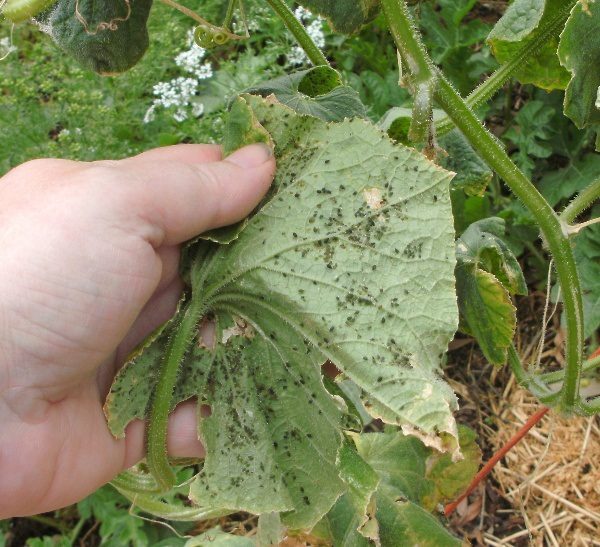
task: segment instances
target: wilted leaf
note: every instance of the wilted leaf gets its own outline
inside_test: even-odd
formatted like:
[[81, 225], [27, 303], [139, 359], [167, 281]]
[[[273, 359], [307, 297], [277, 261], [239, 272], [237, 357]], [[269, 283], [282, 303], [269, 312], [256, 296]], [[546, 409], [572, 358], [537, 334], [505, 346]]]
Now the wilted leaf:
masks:
[[509, 294], [527, 294], [527, 287], [520, 267], [515, 257], [501, 238], [504, 232], [504, 222], [498, 218], [488, 218], [472, 224], [457, 241], [457, 258], [458, 262], [456, 270], [457, 290], [462, 330], [476, 338], [486, 358], [493, 364], [505, 364], [508, 348], [512, 342], [516, 325], [516, 312]]
[[433, 493], [427, 496], [423, 501], [424, 507], [432, 511], [441, 503], [446, 503], [456, 498], [468, 487], [479, 468], [481, 460], [481, 451], [476, 442], [477, 434], [472, 430], [463, 426], [459, 426], [459, 434], [460, 446], [463, 459], [453, 462], [450, 455], [433, 452], [427, 462], [427, 478], [434, 483]]
[[246, 90], [247, 93], [256, 94], [266, 97], [273, 94], [279, 102], [293, 109], [298, 113], [314, 116], [326, 121], [341, 121], [345, 118], [366, 117], [366, 110], [355, 90], [348, 86], [344, 86], [338, 72], [328, 66], [319, 66], [285, 75]]
[[377, 15], [379, 7], [379, 0], [301, 0], [299, 3], [311, 11], [326, 18], [333, 29], [340, 32], [349, 34], [357, 31]]
[[[491, 32], [488, 38], [488, 43], [499, 62], [504, 63], [513, 57], [518, 50], [542, 32], [566, 11], [565, 0], [515, 0], [510, 6]], [[516, 72], [515, 77], [523, 83], [532, 83], [539, 87], [548, 90], [565, 88], [570, 76], [560, 64], [556, 53], [558, 45], [558, 38], [562, 29], [558, 27], [543, 47], [539, 50]]]
[[377, 510], [376, 515], [379, 526], [381, 545], [423, 545], [432, 547], [461, 545], [460, 541], [449, 533], [435, 517], [420, 505], [434, 494], [436, 486], [434, 481], [427, 477], [427, 458], [436, 452], [426, 447], [418, 439], [395, 432], [389, 433], [372, 433], [352, 436], [360, 455], [377, 473], [382, 480], [376, 495]]
[[[395, 423], [410, 424], [433, 438], [439, 433], [456, 434], [452, 411], [456, 405], [453, 393], [440, 377], [440, 357], [453, 335], [458, 317], [454, 289], [454, 239], [448, 187], [450, 175], [413, 150], [394, 144], [370, 123], [359, 119], [330, 124], [316, 118], [302, 116], [274, 101], [246, 95], [244, 101], [273, 139], [279, 164], [276, 179], [266, 202], [235, 240], [226, 246], [200, 240], [187, 254], [186, 262], [199, 272], [189, 279], [192, 295], [201, 296], [208, 314], [216, 321], [216, 346], [210, 348], [195, 338], [183, 362], [173, 404], [194, 396], [211, 407], [212, 415], [201, 420], [200, 434], [207, 451], [204, 467], [190, 494], [201, 506], [258, 513], [281, 512], [283, 522], [290, 527], [311, 528], [348, 488], [338, 473], [337, 461], [341, 438], [339, 403], [324, 390], [319, 367], [328, 358], [363, 390], [373, 414]], [[105, 407], [113, 433], [121, 435], [131, 418], [144, 416], [153, 391], [162, 348], [175, 324], [170, 324], [160, 336], [119, 373]]]
[[457, 259], [460, 264], [471, 263], [497, 277], [511, 294], [527, 295], [528, 291], [523, 273], [516, 258], [502, 239], [505, 231], [504, 221], [496, 216], [473, 223], [463, 234], [457, 244]]

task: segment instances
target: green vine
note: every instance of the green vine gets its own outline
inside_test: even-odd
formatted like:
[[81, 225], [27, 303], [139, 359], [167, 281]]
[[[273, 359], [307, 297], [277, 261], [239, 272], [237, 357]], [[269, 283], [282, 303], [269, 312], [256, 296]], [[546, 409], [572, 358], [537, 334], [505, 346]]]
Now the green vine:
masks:
[[325, 65], [329, 65], [329, 62], [322, 52], [313, 41], [300, 21], [296, 17], [284, 0], [266, 0], [273, 10], [280, 18], [287, 28], [292, 34], [304, 51], [312, 63], [316, 66]]
[[566, 223], [569, 224], [575, 220], [579, 215], [592, 206], [594, 202], [600, 199], [600, 177], [587, 187], [575, 198], [572, 201], [563, 211], [560, 216], [561, 220]]

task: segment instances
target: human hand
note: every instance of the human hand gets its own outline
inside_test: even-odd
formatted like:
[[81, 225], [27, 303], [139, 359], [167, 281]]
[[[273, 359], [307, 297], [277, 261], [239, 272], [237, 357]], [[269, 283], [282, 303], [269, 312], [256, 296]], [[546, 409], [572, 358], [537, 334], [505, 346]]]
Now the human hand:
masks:
[[[131, 423], [124, 440], [114, 440], [107, 427], [101, 406], [116, 371], [133, 348], [173, 314], [183, 286], [178, 276], [179, 244], [204, 231], [232, 223], [246, 216], [257, 204], [272, 182], [276, 163], [264, 145], [252, 145], [222, 160], [220, 147], [208, 145], [183, 145], [153, 150], [126, 160], [85, 163], [61, 160], [38, 160], [21, 165], [0, 180], [0, 518], [44, 512], [78, 501], [141, 459], [144, 454], [144, 423]], [[190, 402], [178, 406], [170, 421], [168, 449], [171, 456], [202, 456], [202, 447], [197, 438], [195, 405]]]

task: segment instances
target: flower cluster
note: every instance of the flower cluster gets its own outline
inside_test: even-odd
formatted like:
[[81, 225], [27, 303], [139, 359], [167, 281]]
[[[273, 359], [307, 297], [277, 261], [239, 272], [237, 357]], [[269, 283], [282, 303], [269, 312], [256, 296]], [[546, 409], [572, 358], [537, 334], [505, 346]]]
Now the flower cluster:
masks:
[[[317, 47], [322, 48], [325, 46], [325, 35], [323, 29], [323, 19], [319, 17], [315, 17], [311, 12], [302, 7], [298, 7], [295, 11], [294, 14], [299, 21], [305, 26], [307, 32]], [[299, 46], [294, 46], [287, 55], [287, 59], [290, 65], [301, 65], [306, 63], [309, 59], [303, 49]]]
[[166, 82], [160, 82], [153, 86], [153, 94], [155, 98], [144, 116], [144, 123], [149, 123], [155, 119], [157, 108], [174, 109], [173, 118], [178, 122], [182, 122], [190, 116], [199, 117], [204, 113], [204, 106], [197, 98], [198, 86], [202, 81], [213, 77], [213, 67], [209, 61], [203, 61], [207, 51], [193, 42], [193, 33], [189, 32], [188, 37], [189, 49], [178, 54], [175, 58], [175, 64], [190, 76], [178, 76]]

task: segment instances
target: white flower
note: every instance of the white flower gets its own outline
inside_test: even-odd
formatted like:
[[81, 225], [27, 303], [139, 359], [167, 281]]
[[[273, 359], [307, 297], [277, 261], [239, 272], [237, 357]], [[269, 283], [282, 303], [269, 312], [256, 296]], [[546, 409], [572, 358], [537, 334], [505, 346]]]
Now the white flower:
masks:
[[[295, 17], [304, 25], [308, 34], [317, 47], [322, 48], [325, 46], [325, 36], [323, 30], [323, 19], [319, 17], [315, 17], [311, 12], [302, 7], [298, 7], [294, 12]], [[292, 65], [300, 65], [304, 64], [309, 60], [303, 49], [299, 46], [293, 46], [287, 56], [288, 63]]]
[[194, 43], [189, 50], [179, 53], [175, 58], [176, 65], [182, 68], [189, 73], [193, 73], [204, 58], [206, 51], [205, 49], [198, 46]]
[[181, 122], [187, 119], [188, 115], [186, 111], [181, 108], [177, 110], [173, 116], [173, 117], [177, 122]]
[[208, 79], [213, 76], [213, 68], [210, 62], [205, 62], [204, 64], [194, 70], [193, 73], [198, 80]]
[[186, 77], [181, 76], [166, 82], [159, 82], [152, 88], [155, 99], [144, 115], [143, 122], [148, 123], [155, 120], [157, 108], [175, 108], [173, 117], [178, 123], [188, 119], [191, 110], [192, 117], [200, 117], [204, 111], [204, 105], [195, 100], [199, 83], [213, 76], [213, 65], [208, 61], [203, 61], [207, 51], [193, 41], [194, 33], [191, 29], [187, 35], [189, 49], [178, 54], [175, 58], [175, 64], [190, 76]]

